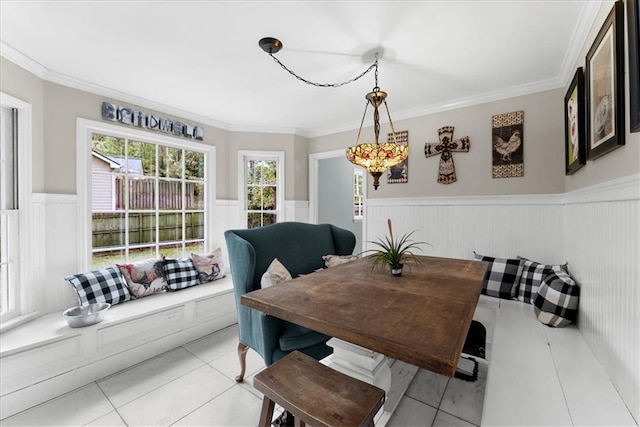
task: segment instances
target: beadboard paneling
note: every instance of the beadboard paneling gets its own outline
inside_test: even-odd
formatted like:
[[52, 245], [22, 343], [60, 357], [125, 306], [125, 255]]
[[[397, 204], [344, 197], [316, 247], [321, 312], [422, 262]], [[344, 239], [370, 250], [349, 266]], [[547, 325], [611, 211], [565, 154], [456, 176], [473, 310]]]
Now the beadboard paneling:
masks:
[[[395, 235], [416, 230], [415, 240], [427, 241], [434, 246], [424, 249], [427, 255], [463, 258], [473, 258], [473, 252], [502, 257], [523, 256], [544, 263], [568, 263], [571, 274], [581, 287], [580, 309], [578, 326], [589, 346], [609, 376], [637, 421], [640, 416], [640, 304], [640, 175], [635, 175], [560, 195], [543, 195], [493, 196], [374, 199], [367, 200], [364, 233], [364, 241], [372, 241], [387, 234], [386, 218], [392, 218]], [[365, 249], [373, 247], [365, 242]]]
[[590, 347], [611, 378], [636, 420], [640, 419], [640, 312], [640, 253], [639, 249], [640, 235], [640, 187], [637, 176], [634, 185], [633, 180], [625, 180], [617, 187], [627, 186], [627, 191], [615, 200], [610, 200], [615, 189], [602, 187], [601, 191], [568, 193], [563, 213], [565, 236], [565, 251], [572, 275], [580, 285], [581, 291], [578, 326]]
[[[387, 217], [392, 219], [395, 234], [400, 235], [406, 232], [417, 230], [413, 237], [417, 240], [429, 242], [433, 247], [426, 247], [424, 253], [429, 255], [469, 259], [473, 257], [473, 251], [483, 254], [501, 257], [511, 257], [522, 256], [548, 263], [563, 263], [562, 218], [562, 207], [557, 196], [542, 197], [538, 196], [529, 198], [520, 196], [507, 203], [504, 198], [458, 198], [392, 199], [393, 203], [384, 202], [380, 203], [374, 199], [367, 202], [365, 233], [364, 240], [372, 241], [387, 234]], [[370, 244], [365, 244], [365, 248], [371, 248]]]

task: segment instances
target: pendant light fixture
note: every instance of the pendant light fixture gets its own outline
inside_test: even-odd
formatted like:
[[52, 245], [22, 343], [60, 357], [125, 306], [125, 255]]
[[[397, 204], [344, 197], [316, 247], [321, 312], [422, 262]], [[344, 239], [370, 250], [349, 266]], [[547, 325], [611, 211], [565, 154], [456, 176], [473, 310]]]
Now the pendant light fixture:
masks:
[[[408, 145], [398, 144], [393, 124], [386, 101], [387, 93], [379, 89], [378, 82], [378, 56], [377, 52], [375, 62], [359, 75], [349, 80], [339, 83], [317, 83], [304, 79], [288, 68], [273, 55], [282, 50], [283, 44], [277, 39], [269, 37], [260, 40], [259, 45], [261, 49], [271, 56], [281, 67], [302, 82], [319, 87], [340, 87], [358, 80], [370, 71], [374, 69], [375, 85], [372, 91], [365, 96], [366, 102], [364, 112], [359, 129], [355, 145], [346, 149], [346, 157], [352, 163], [365, 169], [374, 179], [373, 186], [377, 191], [380, 176], [389, 168], [398, 164], [408, 157]], [[359, 143], [369, 103], [373, 108], [373, 118], [374, 142]], [[384, 105], [391, 129], [391, 142], [379, 143], [380, 126], [379, 119], [379, 108]]]

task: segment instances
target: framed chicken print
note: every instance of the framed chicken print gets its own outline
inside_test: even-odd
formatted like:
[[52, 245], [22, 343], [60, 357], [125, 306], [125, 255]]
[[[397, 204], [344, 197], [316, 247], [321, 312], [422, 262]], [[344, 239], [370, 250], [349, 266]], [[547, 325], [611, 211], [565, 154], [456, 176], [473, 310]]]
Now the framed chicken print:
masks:
[[586, 57], [586, 69], [587, 117], [586, 124], [588, 159], [595, 159], [623, 145], [625, 141], [624, 114], [624, 41], [623, 34], [624, 10], [623, 1], [617, 1], [606, 19]]
[[585, 125], [584, 112], [585, 107], [584, 102], [584, 79], [583, 68], [579, 67], [576, 72], [565, 96], [564, 101], [565, 137], [565, 174], [570, 175], [574, 173], [586, 163], [585, 140], [585, 134], [584, 129]]
[[524, 176], [524, 161], [523, 157], [524, 149], [524, 136], [523, 132], [524, 118], [524, 111], [518, 111], [509, 113], [496, 115], [492, 116], [492, 178], [501, 178], [520, 177]]

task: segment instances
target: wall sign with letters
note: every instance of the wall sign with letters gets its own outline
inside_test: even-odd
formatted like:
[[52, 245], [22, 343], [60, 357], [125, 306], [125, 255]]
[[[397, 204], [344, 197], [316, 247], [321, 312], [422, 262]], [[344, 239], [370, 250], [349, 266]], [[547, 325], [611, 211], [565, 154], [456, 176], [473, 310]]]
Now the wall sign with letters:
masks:
[[102, 117], [104, 120], [115, 121], [125, 124], [147, 129], [154, 130], [169, 134], [191, 138], [198, 140], [203, 140], [204, 133], [203, 128], [180, 122], [160, 117], [154, 114], [148, 114], [144, 112], [127, 107], [120, 107], [114, 104], [107, 102], [102, 102]]

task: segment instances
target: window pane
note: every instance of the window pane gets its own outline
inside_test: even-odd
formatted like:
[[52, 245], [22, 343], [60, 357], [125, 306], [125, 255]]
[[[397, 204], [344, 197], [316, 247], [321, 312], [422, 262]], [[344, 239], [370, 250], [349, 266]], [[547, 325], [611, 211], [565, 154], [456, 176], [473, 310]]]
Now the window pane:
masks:
[[185, 178], [192, 180], [204, 180], [204, 153], [202, 153], [185, 150]]
[[159, 209], [164, 210], [178, 210], [182, 209], [182, 181], [177, 181], [159, 180]]
[[[125, 139], [116, 137], [98, 134], [93, 133], [92, 136], [92, 150], [102, 156], [106, 156], [110, 160], [121, 166], [123, 165], [123, 160], [125, 156]], [[100, 156], [96, 156], [103, 161]], [[120, 162], [117, 161], [118, 158]]]
[[185, 252], [186, 255], [190, 255], [192, 253], [200, 254], [201, 255], [205, 254], [204, 242], [202, 241], [198, 241], [200, 242], [190, 242], [186, 243]]
[[270, 160], [272, 161], [267, 161], [263, 162], [262, 167], [262, 180], [264, 184], [272, 185], [276, 185], [276, 161]]
[[160, 245], [160, 254], [166, 258], [171, 259], [180, 259], [185, 257], [182, 243], [176, 243], [172, 244]]
[[125, 214], [116, 212], [98, 213], [94, 212], [92, 215], [92, 244], [93, 248], [101, 248], [119, 246], [125, 246]]
[[262, 191], [261, 187], [257, 186], [250, 186], [247, 190], [247, 198], [248, 196], [247, 204], [247, 210], [255, 210], [260, 209], [261, 205], [262, 197]]
[[166, 242], [180, 240], [182, 239], [182, 220], [183, 218], [182, 213], [159, 213], [159, 242]]
[[10, 289], [8, 285], [9, 282], [8, 277], [8, 265], [4, 264], [0, 264], [0, 313], [3, 313], [11, 308], [9, 306], [10, 297], [9, 293]]
[[186, 234], [185, 239], [191, 240], [194, 239], [204, 239], [204, 212], [195, 212], [193, 213], [185, 213], [185, 230]]
[[200, 210], [204, 209], [204, 184], [195, 182], [186, 182], [186, 204], [185, 209], [190, 210]]
[[132, 245], [150, 243], [155, 243], [156, 229], [156, 213], [129, 213], [129, 244]]
[[115, 266], [116, 263], [123, 263], [125, 260], [125, 249], [124, 248], [120, 249], [116, 249], [107, 251], [103, 251], [93, 252], [92, 257], [92, 262], [91, 269], [93, 270], [105, 268], [111, 266]]
[[131, 263], [156, 257], [156, 247], [155, 245], [149, 246], [134, 248], [129, 248], [129, 262]]
[[276, 210], [276, 192], [277, 190], [275, 186], [263, 187], [262, 198], [262, 210]]
[[247, 228], [252, 228], [261, 227], [262, 225], [262, 214], [258, 213], [248, 213]]
[[183, 178], [182, 163], [182, 156], [183, 150], [164, 146], [159, 146], [159, 169], [161, 177], [178, 178]]
[[277, 222], [277, 215], [275, 214], [270, 214], [266, 213], [264, 214], [263, 215], [263, 225], [267, 225], [274, 224]]
[[156, 208], [155, 190], [156, 180], [152, 178], [153, 179], [129, 179], [129, 209], [134, 210], [155, 210]]
[[128, 150], [128, 172], [130, 176], [146, 176], [148, 177], [156, 175], [156, 144], [147, 143], [136, 141], [129, 141]]

